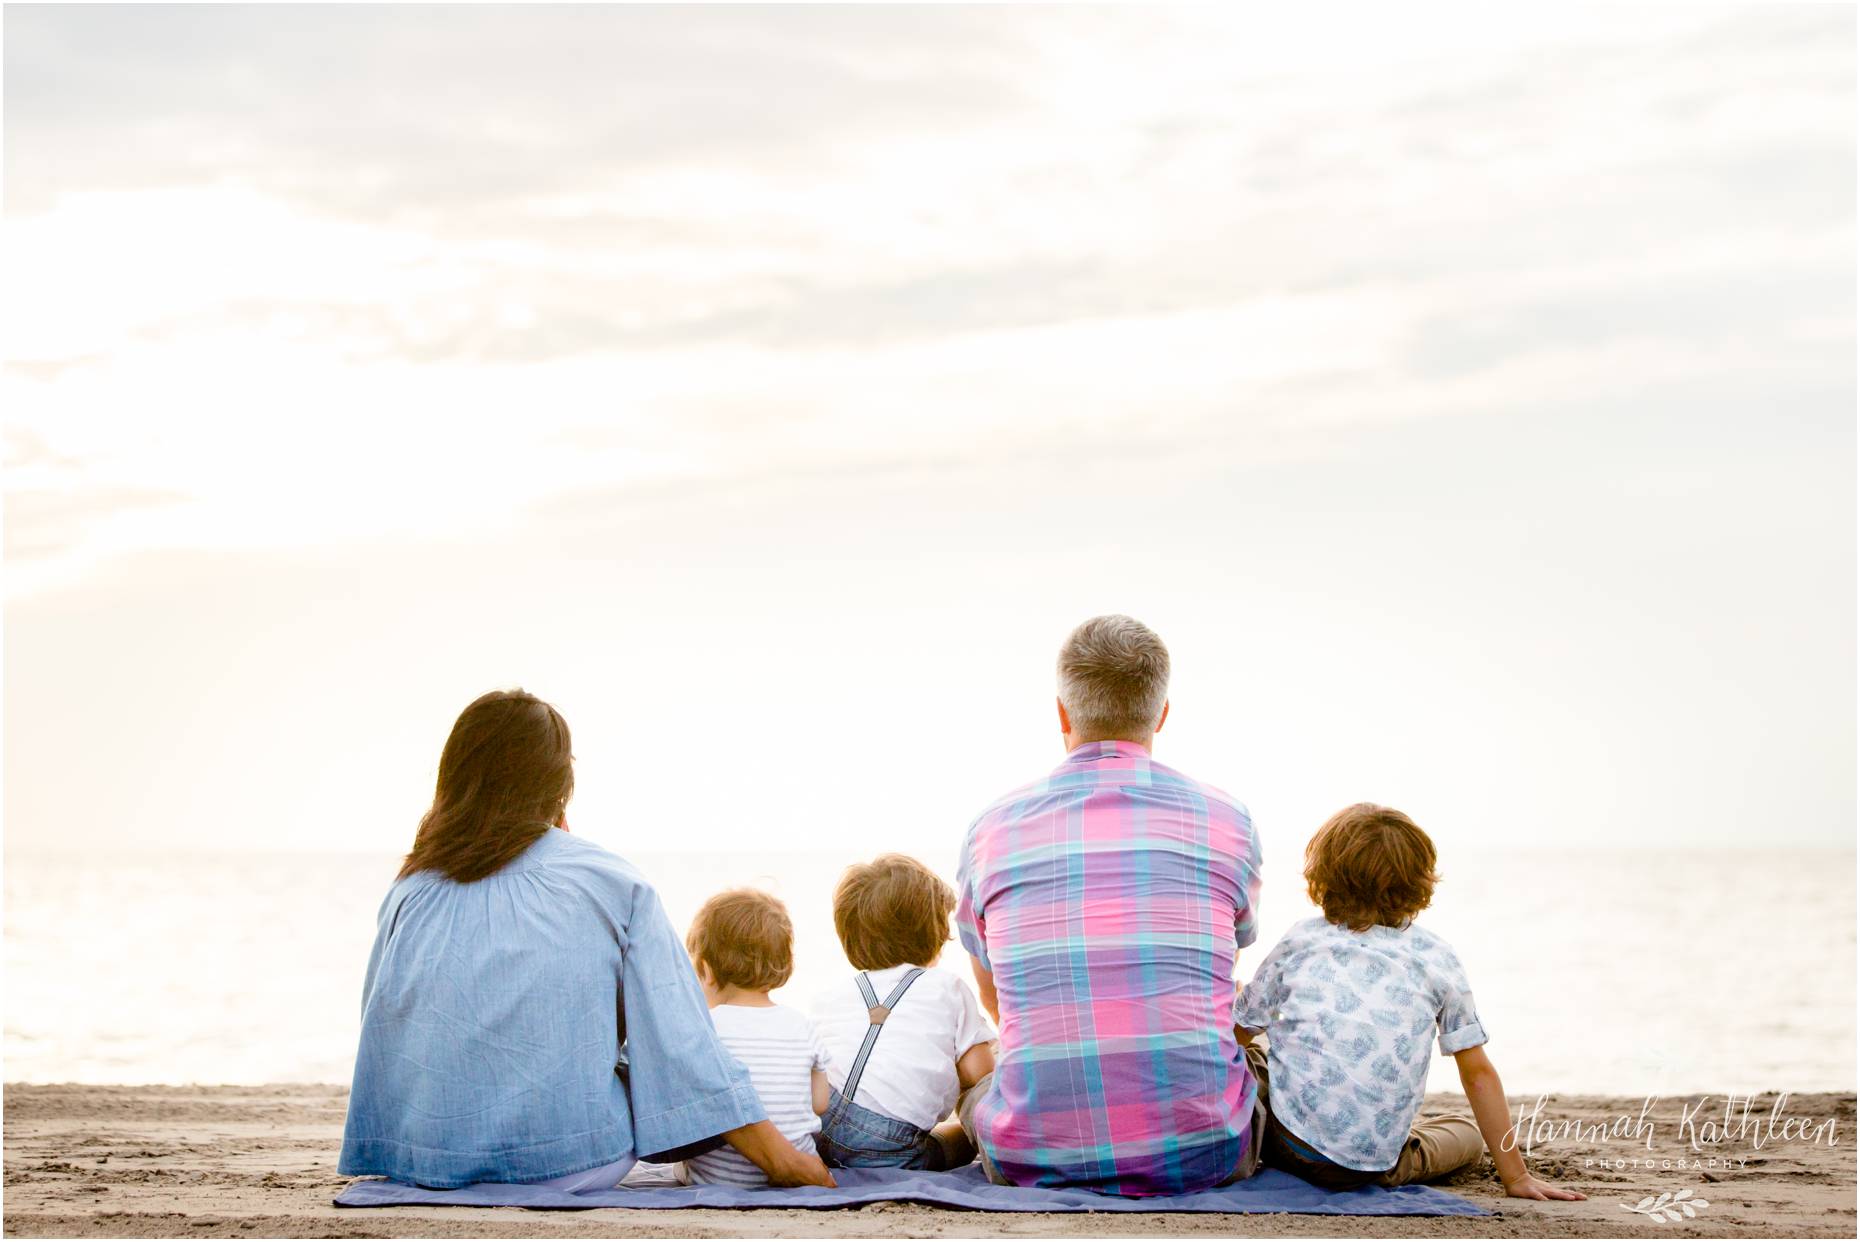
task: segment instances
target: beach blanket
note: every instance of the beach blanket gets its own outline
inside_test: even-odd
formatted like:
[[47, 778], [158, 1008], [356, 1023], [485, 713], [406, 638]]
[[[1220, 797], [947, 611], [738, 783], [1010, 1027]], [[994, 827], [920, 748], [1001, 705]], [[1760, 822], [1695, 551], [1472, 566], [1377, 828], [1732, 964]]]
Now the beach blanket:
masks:
[[739, 1188], [716, 1184], [685, 1187], [628, 1187], [574, 1194], [522, 1185], [481, 1184], [458, 1190], [432, 1190], [376, 1179], [354, 1182], [333, 1201], [338, 1207], [431, 1206], [513, 1206], [538, 1209], [572, 1210], [611, 1207], [661, 1209], [708, 1208], [837, 1208], [897, 1200], [984, 1211], [1033, 1212], [1090, 1212], [1302, 1213], [1336, 1215], [1391, 1216], [1441, 1215], [1484, 1216], [1493, 1213], [1461, 1197], [1427, 1186], [1367, 1187], [1340, 1193], [1326, 1192], [1282, 1171], [1267, 1169], [1245, 1182], [1186, 1195], [1129, 1199], [1084, 1190], [1005, 1187], [988, 1183], [978, 1164], [947, 1174], [888, 1169], [837, 1169], [837, 1188]]

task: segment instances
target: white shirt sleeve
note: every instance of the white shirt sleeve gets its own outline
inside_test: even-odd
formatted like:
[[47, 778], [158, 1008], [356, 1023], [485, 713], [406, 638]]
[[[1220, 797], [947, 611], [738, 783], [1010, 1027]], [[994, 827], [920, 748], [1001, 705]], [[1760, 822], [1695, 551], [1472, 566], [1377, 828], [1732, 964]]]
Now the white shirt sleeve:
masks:
[[806, 1019], [807, 1040], [811, 1055], [811, 1070], [824, 1072], [829, 1071], [832, 1065], [832, 1057], [820, 1033], [818, 1025], [813, 1019]]
[[996, 1038], [994, 1031], [982, 1014], [977, 996], [973, 988], [961, 979], [951, 976], [951, 983], [958, 998], [959, 1010], [956, 1023], [955, 1056], [958, 1060], [971, 1049], [979, 1044], [988, 1043]]

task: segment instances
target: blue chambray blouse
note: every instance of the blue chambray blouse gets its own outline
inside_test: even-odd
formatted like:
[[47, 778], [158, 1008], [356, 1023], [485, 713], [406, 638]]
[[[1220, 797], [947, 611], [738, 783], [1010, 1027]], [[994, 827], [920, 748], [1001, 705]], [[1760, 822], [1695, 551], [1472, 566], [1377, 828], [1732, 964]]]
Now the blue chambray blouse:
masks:
[[478, 1182], [530, 1183], [642, 1157], [660, 1156], [766, 1118], [745, 1070], [720, 1043], [688, 957], [653, 888], [631, 864], [583, 839], [553, 828], [499, 873], [465, 885], [426, 871], [396, 882], [383, 904], [364, 986], [361, 1036], [338, 1171], [448, 1189]]

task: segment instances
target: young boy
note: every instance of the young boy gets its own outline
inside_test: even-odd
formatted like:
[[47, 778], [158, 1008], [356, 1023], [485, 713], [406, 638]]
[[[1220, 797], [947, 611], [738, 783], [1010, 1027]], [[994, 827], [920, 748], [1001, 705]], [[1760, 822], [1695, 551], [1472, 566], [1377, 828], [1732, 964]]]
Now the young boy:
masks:
[[957, 904], [953, 889], [916, 859], [890, 853], [847, 870], [834, 896], [834, 924], [849, 961], [862, 973], [822, 999], [815, 1009], [831, 1059], [832, 1090], [819, 1141], [819, 1152], [828, 1165], [942, 1170], [966, 1166], [976, 1154], [958, 1122], [948, 1119], [960, 1096], [994, 1070], [993, 1032], [981, 1015], [978, 999], [965, 982], [944, 971], [930, 970], [950, 936], [949, 919]]
[[[1462, 966], [1447, 943], [1411, 922], [1429, 903], [1436, 880], [1433, 842], [1408, 816], [1392, 809], [1362, 802], [1331, 817], [1307, 845], [1305, 873], [1309, 895], [1325, 916], [1294, 925], [1274, 947], [1235, 1001], [1234, 1021], [1269, 1114], [1263, 1161], [1330, 1190], [1370, 1184], [1392, 1186], [1435, 1179], [1472, 1163], [1488, 1148], [1510, 1197], [1579, 1200], [1584, 1195], [1545, 1184], [1530, 1174], [1517, 1150], [1501, 1082], [1482, 1046], [1487, 1042]], [[1430, 1037], [1437, 1031], [1442, 1054], [1454, 1056], [1474, 1117], [1417, 1118], [1426, 1086]], [[1264, 1053], [1253, 1040], [1263, 1032], [1267, 1037]]]
[[[771, 1002], [769, 992], [785, 983], [792, 972], [792, 925], [784, 905], [770, 895], [748, 888], [719, 893], [704, 904], [692, 924], [685, 943], [709, 1003], [712, 1020], [723, 1043], [747, 1070], [769, 1121], [798, 1149], [809, 1152], [828, 1102], [827, 1057], [812, 1022], [803, 1014]], [[685, 1182], [766, 1185], [763, 1172], [730, 1147], [723, 1147], [685, 1162]]]

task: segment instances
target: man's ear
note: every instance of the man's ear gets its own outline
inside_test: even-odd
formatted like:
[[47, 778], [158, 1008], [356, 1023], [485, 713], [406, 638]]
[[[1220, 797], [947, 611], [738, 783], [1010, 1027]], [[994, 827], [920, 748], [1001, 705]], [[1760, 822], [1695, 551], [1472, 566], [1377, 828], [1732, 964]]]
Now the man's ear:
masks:
[[1055, 701], [1062, 733], [1069, 735], [1072, 731], [1067, 711], [1062, 700], [1056, 697]]
[[1161, 731], [1169, 713], [1169, 702], [1166, 700], [1161, 714], [1153, 731], [1153, 733]]

